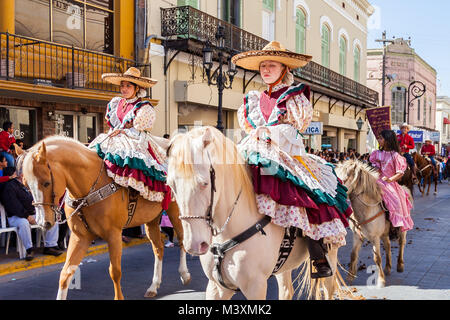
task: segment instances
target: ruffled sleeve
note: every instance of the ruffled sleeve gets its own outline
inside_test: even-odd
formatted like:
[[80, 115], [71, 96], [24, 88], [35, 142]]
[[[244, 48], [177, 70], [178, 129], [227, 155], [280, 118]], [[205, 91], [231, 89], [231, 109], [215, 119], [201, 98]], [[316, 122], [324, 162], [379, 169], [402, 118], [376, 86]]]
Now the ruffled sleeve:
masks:
[[394, 157], [393, 160], [395, 168], [395, 173], [402, 173], [402, 174], [406, 171], [407, 167], [407, 163], [406, 158], [402, 156], [396, 152]]
[[310, 102], [302, 92], [300, 95], [296, 95], [290, 98], [286, 101], [286, 105], [287, 113], [286, 117], [283, 121], [284, 123], [288, 123], [295, 127], [299, 132], [304, 132], [308, 127], [311, 122], [313, 114], [312, 107]]
[[119, 97], [115, 97], [108, 103], [105, 118], [109, 127], [113, 129], [121, 126], [121, 123], [117, 115], [117, 108], [121, 99], [123, 98]]
[[373, 152], [372, 152], [369, 158], [369, 160], [373, 167], [381, 168], [381, 165], [380, 160], [378, 156], [379, 155], [379, 151], [377, 150]]
[[156, 119], [156, 113], [152, 105], [150, 104], [146, 104], [145, 106], [141, 107], [138, 111], [134, 120], [133, 123], [134, 128], [140, 131], [149, 131], [151, 130]]

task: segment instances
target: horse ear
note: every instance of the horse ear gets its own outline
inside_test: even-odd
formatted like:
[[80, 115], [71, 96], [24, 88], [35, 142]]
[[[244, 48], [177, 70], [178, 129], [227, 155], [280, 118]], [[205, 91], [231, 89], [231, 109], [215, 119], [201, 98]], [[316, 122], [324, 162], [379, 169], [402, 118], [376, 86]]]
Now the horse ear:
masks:
[[26, 151], [24, 150], [16, 144], [14, 142], [15, 153], [19, 156], [26, 153]]
[[211, 130], [210, 128], [206, 128], [202, 138], [204, 148], [207, 147], [212, 140], [212, 135]]
[[37, 152], [33, 156], [35, 160], [39, 163], [45, 163], [47, 159], [47, 155], [45, 143], [43, 141]]

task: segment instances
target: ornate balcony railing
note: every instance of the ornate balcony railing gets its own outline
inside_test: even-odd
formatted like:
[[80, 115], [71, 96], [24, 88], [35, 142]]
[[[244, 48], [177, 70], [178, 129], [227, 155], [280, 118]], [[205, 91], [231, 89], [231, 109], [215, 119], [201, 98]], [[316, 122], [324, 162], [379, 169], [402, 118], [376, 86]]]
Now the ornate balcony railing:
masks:
[[[221, 25], [225, 27], [225, 47], [229, 48], [230, 53], [235, 53], [252, 50], [260, 50], [269, 42], [264, 39], [224, 21], [189, 6], [179, 6], [181, 7], [161, 8], [161, 36], [174, 40], [185, 39], [193, 39], [202, 42], [210, 41], [211, 43], [215, 43], [215, 35], [217, 31], [217, 27]], [[365, 105], [374, 106], [378, 106], [378, 93], [371, 89], [357, 82], [314, 62], [311, 62], [304, 67], [293, 71], [294, 75], [299, 78], [309, 82], [341, 93], [359, 100]]]
[[118, 87], [109, 84], [102, 80], [101, 76], [103, 73], [122, 72], [135, 65], [134, 61], [121, 58], [98, 52], [91, 51], [7, 33], [0, 33], [0, 79], [13, 80], [57, 87], [64, 87], [74, 89], [87, 89], [111, 92], [119, 92]]

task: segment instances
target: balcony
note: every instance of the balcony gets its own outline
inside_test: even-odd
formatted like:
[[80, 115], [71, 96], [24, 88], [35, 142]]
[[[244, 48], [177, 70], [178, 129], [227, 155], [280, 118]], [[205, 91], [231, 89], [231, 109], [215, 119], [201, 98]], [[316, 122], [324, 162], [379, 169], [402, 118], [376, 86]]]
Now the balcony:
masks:
[[40, 85], [74, 89], [86, 89], [107, 92], [119, 92], [118, 87], [104, 82], [101, 77], [102, 73], [122, 72], [135, 65], [134, 61], [121, 58], [102, 53], [72, 47], [54, 43], [6, 33], [0, 33], [0, 79], [31, 83]]
[[[245, 51], [262, 49], [269, 41], [255, 35], [217, 18], [189, 6], [179, 6], [181, 7], [161, 8], [161, 35], [166, 38], [164, 45], [166, 49], [185, 51], [191, 53], [198, 55], [202, 55], [202, 50], [203, 46], [206, 41], [215, 42], [215, 35], [217, 31], [217, 27], [221, 25], [225, 27], [225, 46], [229, 54], [234, 54]], [[294, 70], [293, 73], [297, 80], [308, 83], [311, 87], [313, 91], [362, 107], [374, 107], [378, 106], [378, 93], [371, 89], [353, 80], [339, 74], [314, 62], [310, 62], [305, 67]]]

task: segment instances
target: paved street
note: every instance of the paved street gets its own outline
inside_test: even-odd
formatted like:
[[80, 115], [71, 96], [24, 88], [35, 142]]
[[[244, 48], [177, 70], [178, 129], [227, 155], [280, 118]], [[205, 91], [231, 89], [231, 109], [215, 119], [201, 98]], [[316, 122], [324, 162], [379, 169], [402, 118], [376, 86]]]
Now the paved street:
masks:
[[[392, 274], [386, 278], [386, 287], [382, 289], [373, 288], [375, 278], [371, 273], [373, 263], [371, 246], [365, 243], [360, 253], [358, 277], [350, 287], [357, 289], [356, 295], [362, 295], [367, 299], [407, 299], [422, 300], [433, 299], [446, 300], [450, 299], [450, 185], [440, 183], [437, 196], [432, 195], [423, 198], [416, 193], [415, 208], [412, 215], [416, 226], [408, 233], [405, 254], [405, 272], [396, 273], [396, 259], [399, 245], [393, 243], [393, 263]], [[52, 299], [56, 297], [59, 274], [62, 264], [49, 266], [17, 273], [11, 273], [0, 277], [0, 300], [19, 299]], [[204, 299], [204, 291], [206, 287], [206, 280], [197, 257], [188, 256], [188, 264], [192, 277], [192, 282], [186, 286], [181, 285], [178, 274], [179, 249], [176, 247], [167, 249], [164, 259], [163, 280], [157, 299], [182, 300], [186, 299], [195, 300]], [[153, 255], [150, 244], [146, 243], [124, 249], [122, 283], [125, 299], [142, 299], [146, 289], [150, 285], [153, 273]], [[86, 257], [80, 267], [81, 273], [80, 290], [74, 289], [69, 291], [68, 299], [78, 299], [83, 300], [104, 299], [108, 300], [113, 298], [113, 286], [108, 273], [109, 260], [107, 253]], [[339, 256], [341, 264], [346, 268], [349, 262], [352, 241], [350, 232], [347, 237], [347, 246], [340, 249]], [[268, 299], [277, 299], [277, 287], [275, 279], [271, 278], [269, 282]], [[243, 299], [242, 294], [236, 294], [234, 299]]]

